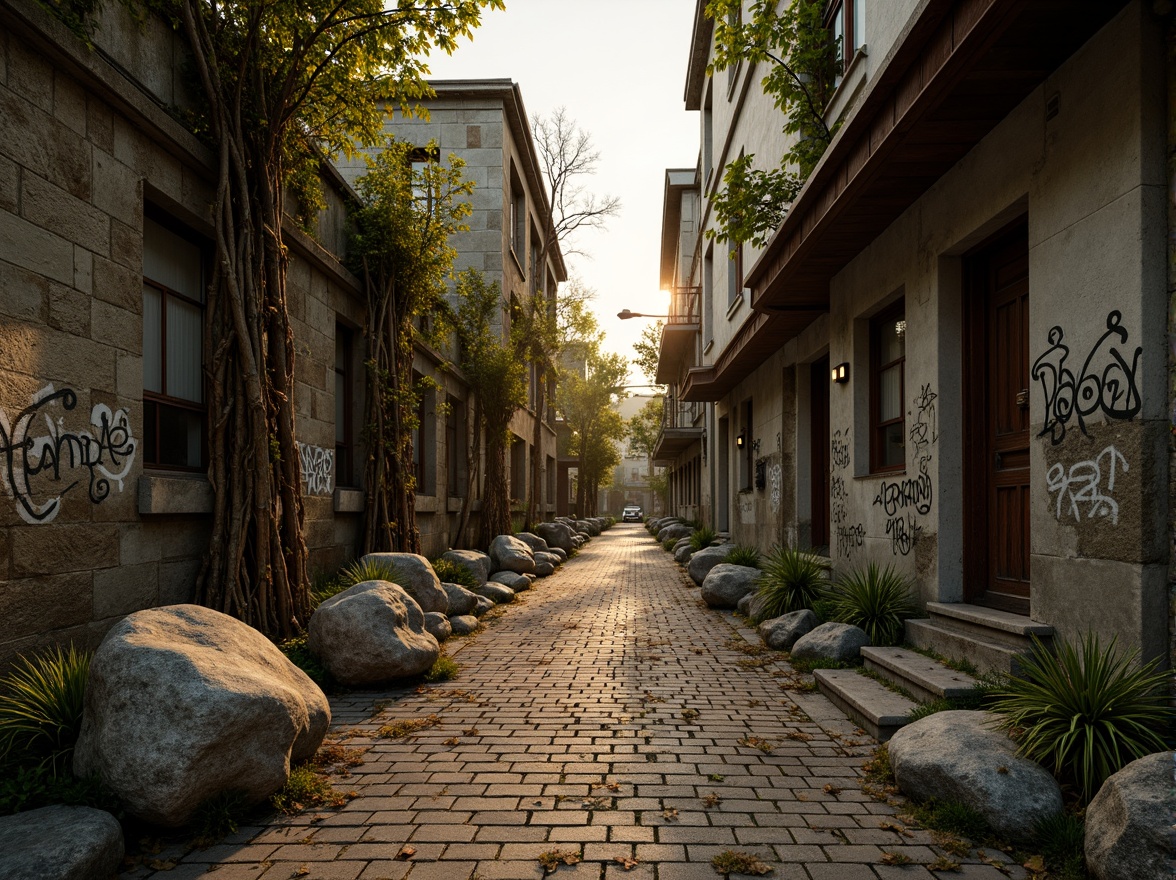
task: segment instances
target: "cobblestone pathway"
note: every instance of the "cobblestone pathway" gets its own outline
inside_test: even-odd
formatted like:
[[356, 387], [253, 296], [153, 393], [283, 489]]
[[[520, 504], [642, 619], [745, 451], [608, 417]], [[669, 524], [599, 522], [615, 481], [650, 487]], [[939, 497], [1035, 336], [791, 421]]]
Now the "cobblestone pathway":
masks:
[[[283, 819], [265, 828], [244, 828], [226, 843], [189, 853], [176, 868], [153, 876], [181, 880], [210, 873], [217, 880], [309, 878], [316, 880], [447, 880], [540, 878], [540, 855], [556, 850], [578, 854], [582, 862], [557, 868], [554, 879], [715, 880], [711, 858], [727, 849], [756, 854], [779, 880], [922, 880], [937, 876], [923, 867], [938, 858], [925, 831], [906, 836], [880, 826], [893, 821], [894, 809], [863, 794], [856, 778], [873, 744], [819, 697], [782, 689], [787, 664], [749, 656], [732, 618], [700, 607], [699, 592], [640, 526], [617, 526], [595, 540], [553, 576], [542, 580], [477, 637], [447, 645], [462, 667], [456, 680], [428, 688], [354, 694], [334, 698], [332, 738], [349, 737], [348, 746], [369, 746], [363, 763], [337, 785], [358, 795], [343, 808]], [[399, 740], [374, 735], [385, 724], [432, 715], [441, 723]], [[985, 864], [965, 864], [963, 872], [943, 876], [1003, 880], [1003, 875]], [[888, 867], [883, 863], [884, 851], [908, 858], [911, 865]], [[617, 861], [637, 859], [630, 871]]]

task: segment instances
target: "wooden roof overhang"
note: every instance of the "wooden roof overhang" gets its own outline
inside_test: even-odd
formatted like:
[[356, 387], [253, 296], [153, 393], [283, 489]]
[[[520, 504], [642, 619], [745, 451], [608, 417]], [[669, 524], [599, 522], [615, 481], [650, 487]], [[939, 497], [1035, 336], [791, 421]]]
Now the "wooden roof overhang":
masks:
[[747, 277], [753, 311], [712, 366], [691, 368], [681, 396], [685, 400], [718, 400], [768, 356], [829, 309], [829, 281], [995, 127], [1024, 98], [1126, 5], [1127, 0], [923, 0], [848, 120], [840, 130]]

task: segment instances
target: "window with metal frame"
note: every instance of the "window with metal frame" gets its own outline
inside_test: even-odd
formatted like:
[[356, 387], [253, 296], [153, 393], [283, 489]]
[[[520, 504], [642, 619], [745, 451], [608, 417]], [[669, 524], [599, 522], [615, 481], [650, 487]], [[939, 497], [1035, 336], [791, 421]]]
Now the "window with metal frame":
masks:
[[143, 460], [146, 466], [200, 471], [207, 466], [207, 409], [204, 396], [203, 349], [203, 319], [206, 296], [206, 247], [199, 237], [163, 214], [147, 208], [144, 219], [143, 268], [143, 396], [144, 415]]
[[870, 320], [870, 410], [871, 472], [902, 470], [905, 466], [904, 374], [906, 325], [904, 301], [900, 300]]

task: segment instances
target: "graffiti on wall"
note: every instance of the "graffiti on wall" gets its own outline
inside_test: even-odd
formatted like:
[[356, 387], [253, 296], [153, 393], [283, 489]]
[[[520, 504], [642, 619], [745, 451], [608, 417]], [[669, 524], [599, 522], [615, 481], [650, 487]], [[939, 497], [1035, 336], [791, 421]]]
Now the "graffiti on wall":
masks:
[[1060, 521], [1065, 517], [1071, 516], [1078, 522], [1099, 518], [1109, 518], [1112, 524], [1118, 523], [1119, 506], [1113, 495], [1117, 473], [1130, 471], [1125, 457], [1111, 444], [1092, 459], [1073, 463], [1068, 469], [1061, 463], [1055, 463], [1046, 474], [1047, 490], [1052, 495], [1057, 493], [1055, 516]]
[[863, 546], [865, 535], [864, 525], [860, 523], [850, 526], [839, 526], [835, 529], [837, 552], [838, 557], [851, 557], [854, 550]]
[[927, 474], [932, 455], [932, 446], [938, 441], [938, 433], [936, 404], [937, 394], [931, 390], [930, 384], [924, 384], [913, 401], [913, 406], [910, 413], [912, 420], [909, 436], [913, 458], [922, 474]]
[[334, 471], [334, 451], [298, 442], [302, 476], [306, 495], [314, 496], [331, 495], [333, 491]]
[[1045, 421], [1039, 437], [1048, 435], [1055, 446], [1064, 440], [1068, 423], [1076, 418], [1079, 429], [1089, 437], [1085, 418], [1100, 413], [1108, 419], [1130, 420], [1141, 411], [1141, 400], [1137, 377], [1142, 346], [1136, 346], [1133, 352], [1121, 347], [1128, 343], [1129, 333], [1121, 324], [1121, 311], [1112, 310], [1106, 318], [1106, 330], [1089, 352], [1077, 377], [1067, 364], [1071, 350], [1063, 343], [1064, 331], [1060, 325], [1053, 326], [1048, 333], [1049, 348], [1036, 359], [1032, 367], [1031, 376], [1041, 387], [1045, 409]]
[[911, 514], [903, 514], [888, 518], [886, 525], [886, 532], [891, 541], [891, 554], [906, 556], [913, 550], [922, 529]]
[[[63, 497], [83, 481], [80, 477], [61, 487], [77, 471], [83, 472], [90, 501], [99, 505], [109, 496], [114, 485], [120, 494], [133, 464], [138, 444], [132, 435], [128, 415], [125, 409], [111, 410], [106, 404], [95, 404], [91, 409], [89, 427], [78, 430], [66, 430], [64, 413], [72, 411], [77, 407], [77, 393], [69, 387], [56, 391], [52, 384], [33, 395], [30, 405], [19, 412], [13, 420], [0, 408], [0, 482], [15, 501], [18, 514], [29, 524], [45, 524], [53, 521], [60, 511]], [[43, 421], [45, 433], [37, 433]]]
[[776, 513], [780, 510], [782, 491], [782, 468], [779, 463], [775, 463], [769, 468], [768, 479], [770, 490], [770, 504], [773, 512]]
[[915, 477], [892, 481], [886, 480], [882, 481], [873, 501], [873, 505], [882, 507], [887, 517], [912, 509], [921, 515], [929, 513], [933, 497], [933, 485], [929, 475], [921, 473]]

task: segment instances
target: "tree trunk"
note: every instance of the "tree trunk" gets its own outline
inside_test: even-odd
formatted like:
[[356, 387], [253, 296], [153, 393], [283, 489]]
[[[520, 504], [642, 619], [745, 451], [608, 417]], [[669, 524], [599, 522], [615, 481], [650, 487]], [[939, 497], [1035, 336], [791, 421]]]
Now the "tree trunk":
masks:
[[239, 95], [222, 93], [220, 73], [199, 5], [189, 1], [180, 14], [209, 103], [209, 119], [218, 151], [218, 179], [212, 213], [215, 241], [215, 257], [204, 330], [208, 400], [209, 480], [215, 497], [210, 540], [197, 582], [196, 601], [238, 618], [268, 634], [281, 637], [293, 636], [306, 620], [309, 609], [307, 555], [304, 537], [300, 465], [295, 433], [293, 337], [285, 297], [286, 251], [282, 241], [282, 152], [265, 131], [247, 125], [238, 110]]
[[486, 433], [486, 489], [483, 501], [480, 547], [488, 547], [493, 538], [502, 534], [512, 534], [512, 528], [506, 464], [508, 432], [503, 428], [488, 426]]
[[467, 443], [467, 474], [465, 492], [457, 526], [451, 544], [453, 548], [463, 549], [463, 544], [470, 517], [475, 486], [477, 485], [478, 463], [481, 441], [483, 414], [480, 400], [475, 398], [473, 424], [473, 443]]
[[543, 495], [543, 476], [546, 469], [546, 462], [542, 452], [544, 416], [546, 405], [546, 379], [542, 370], [536, 370], [536, 378], [538, 392], [536, 400], [535, 423], [533, 434], [533, 455], [530, 468], [531, 476], [525, 522], [527, 529], [543, 519], [540, 509]]

